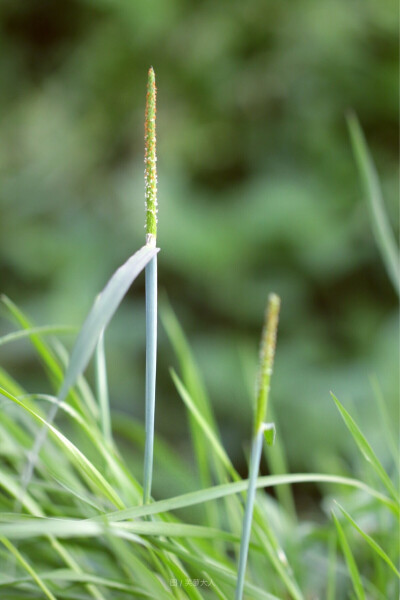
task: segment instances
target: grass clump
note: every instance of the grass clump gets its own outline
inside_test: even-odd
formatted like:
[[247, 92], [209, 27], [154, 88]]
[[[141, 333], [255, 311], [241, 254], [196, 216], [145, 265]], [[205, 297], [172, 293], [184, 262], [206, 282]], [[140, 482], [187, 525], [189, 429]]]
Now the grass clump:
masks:
[[[164, 326], [180, 366], [170, 374], [188, 413], [196, 466], [192, 491], [152, 500], [152, 472], [160, 463], [171, 481], [190, 472], [187, 460], [154, 433], [157, 320], [155, 121], [155, 73], [150, 69], [146, 124], [146, 243], [116, 271], [95, 301], [69, 355], [59, 339], [69, 333], [62, 327], [36, 326], [8, 297], [1, 298], [5, 316], [17, 325], [15, 331], [0, 338], [3, 347], [29, 340], [53, 391], [46, 394], [32, 393], [0, 368], [0, 456], [0, 596], [12, 600], [48, 598], [69, 600], [142, 598], [199, 600], [203, 598], [229, 600], [233, 597], [260, 600], [304, 600], [311, 597], [385, 599], [396, 597], [398, 590], [398, 555], [399, 493], [394, 480], [395, 458], [381, 462], [349, 411], [335, 398], [336, 407], [365, 462], [355, 460], [352, 471], [343, 469], [333, 473], [276, 473], [271, 461], [271, 475], [258, 476], [264, 436], [272, 444], [275, 427], [265, 423], [280, 303], [278, 296], [271, 295], [262, 344], [249, 479], [241, 478], [225, 449], [215, 415], [189, 346], [171, 307], [166, 304], [161, 308]], [[110, 407], [104, 341], [108, 325], [128, 289], [142, 270], [146, 270], [146, 427], [128, 415], [119, 415]], [[298, 485], [315, 485], [322, 500], [317, 520], [304, 517], [287, 495], [270, 496], [263, 490]], [[137, 472], [122, 452], [123, 442], [130, 444], [130, 454], [143, 456], [144, 476]], [[85, 375], [87, 364], [95, 354], [95, 387]], [[282, 439], [280, 464], [284, 464]]]

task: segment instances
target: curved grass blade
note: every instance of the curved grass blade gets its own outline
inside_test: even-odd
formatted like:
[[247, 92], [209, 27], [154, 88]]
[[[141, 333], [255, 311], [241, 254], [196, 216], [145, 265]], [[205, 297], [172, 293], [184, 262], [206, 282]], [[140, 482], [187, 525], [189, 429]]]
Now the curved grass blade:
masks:
[[[233, 589], [236, 584], [236, 573], [232, 570], [222, 566], [218, 563], [203, 556], [194, 554], [168, 542], [158, 541], [157, 545], [166, 549], [178, 556], [185, 562], [193, 565], [201, 569], [205, 573], [210, 574], [221, 582], [228, 584]], [[279, 600], [278, 597], [259, 588], [247, 582], [244, 585], [245, 598], [257, 600]]]
[[68, 334], [76, 332], [76, 328], [71, 326], [59, 326], [56, 325], [52, 326], [43, 326], [33, 327], [12, 332], [1, 337], [0, 338], [0, 346], [29, 337], [33, 335], [45, 335], [64, 334]]
[[25, 569], [40, 588], [43, 592], [46, 597], [50, 600], [57, 600], [56, 598], [30, 564], [26, 561], [18, 550], [8, 539], [4, 537], [0, 537], [0, 541], [15, 557], [20, 564]]
[[81, 329], [71, 354], [70, 360], [58, 397], [61, 402], [65, 399], [70, 389], [85, 369], [93, 353], [101, 332], [106, 328], [132, 283], [152, 258], [156, 255], [159, 250], [148, 246], [144, 246], [133, 255], [114, 273], [105, 287], [96, 299]]
[[341, 525], [339, 521], [332, 510], [332, 515], [338, 534], [339, 541], [342, 548], [343, 553], [345, 557], [349, 572], [353, 585], [358, 600], [366, 600], [365, 592], [362, 584], [361, 577], [350, 547]]
[[364, 539], [371, 547], [386, 563], [396, 575], [400, 578], [400, 573], [386, 553], [376, 541], [370, 536], [363, 531], [346, 511], [339, 503], [335, 501], [336, 504], [341, 511], [345, 517]]
[[9, 518], [6, 523], [0, 523], [0, 536], [12, 539], [28, 539], [51, 535], [61, 539], [96, 537], [106, 532], [122, 537], [127, 532], [142, 536], [156, 536], [213, 539], [223, 539], [234, 542], [239, 542], [239, 537], [221, 530], [199, 525], [194, 525], [176, 522], [152, 521], [130, 521], [108, 524], [101, 521], [76, 519], [46, 518], [42, 517], [34, 518], [25, 517], [17, 518], [11, 522]]
[[[72, 351], [70, 360], [59, 392], [57, 396], [59, 402], [64, 401], [69, 392], [85, 369], [92, 355], [100, 335], [107, 326], [130, 286], [146, 265], [157, 253], [159, 249], [144, 246], [127, 260], [112, 276], [103, 290], [96, 299], [92, 308], [81, 329]], [[45, 440], [47, 429], [43, 427], [38, 435], [23, 477], [24, 484], [23, 489], [28, 488], [40, 450]], [[58, 409], [58, 403], [51, 408], [47, 417], [47, 423], [51, 424], [54, 420]]]
[[[29, 336], [30, 340], [42, 362], [49, 379], [57, 391], [62, 382], [64, 376], [64, 372], [61, 363], [54, 354], [53, 350], [40, 334], [33, 333]], [[22, 312], [20, 308], [5, 295], [1, 295], [0, 299], [14, 320], [25, 330], [34, 328], [28, 317]], [[79, 410], [90, 417], [97, 415], [97, 405], [88, 403], [87, 407], [83, 406], [80, 397], [73, 388], [70, 393], [70, 399]]]
[[[111, 512], [106, 515], [108, 521], [119, 521], [147, 516], [175, 510], [222, 498], [234, 494], [238, 494], [247, 490], [249, 483], [247, 479], [236, 482], [219, 485], [206, 489], [197, 491], [158, 501], [146, 506], [137, 506], [122, 510]], [[257, 477], [256, 488], [264, 488], [297, 483], [329, 483], [357, 488], [378, 499], [395, 512], [395, 502], [358, 480], [340, 476], [320, 474], [307, 474], [293, 474]], [[98, 520], [97, 516], [93, 520]]]
[[[214, 434], [218, 438], [218, 431], [212, 408], [196, 365], [189, 345], [179, 322], [168, 301], [164, 300], [161, 313], [163, 325], [172, 346], [178, 359], [184, 384], [197, 410]], [[212, 475], [211, 471], [214, 464], [207, 450], [204, 438], [204, 433], [192, 413], [189, 413], [189, 422], [191, 435], [201, 487], [206, 488], [212, 484]], [[219, 521], [213, 506], [205, 506], [208, 522], [215, 524]], [[221, 470], [217, 468], [217, 476], [221, 479]]]
[[365, 458], [371, 465], [398, 505], [399, 495], [395, 487], [370, 445], [354, 420], [331, 391], [331, 395], [347, 427], [352, 435], [357, 445]]
[[384, 205], [378, 176], [361, 128], [358, 119], [354, 113], [350, 113], [347, 118], [347, 121], [354, 153], [370, 209], [372, 226], [376, 241], [386, 268], [388, 274], [397, 293], [400, 294], [400, 267], [399, 250], [397, 246], [393, 232], [390, 226]]
[[175, 372], [171, 367], [170, 372], [171, 376], [179, 394], [195, 420], [199, 425], [203, 433], [210, 443], [215, 453], [219, 458], [226, 469], [230, 473], [232, 477], [237, 478], [237, 474], [230, 460], [210, 425], [195, 404], [192, 399], [187, 390]]
[[[118, 457], [110, 447], [105, 444], [99, 430], [96, 426], [89, 425], [82, 416], [71, 406], [63, 402], [59, 403], [56, 397], [44, 394], [33, 394], [29, 395], [20, 396], [20, 400], [31, 399], [38, 399], [45, 400], [53, 404], [58, 403], [58, 407], [74, 421], [84, 432], [87, 437], [92, 443], [98, 454], [102, 456], [109, 469], [110, 474], [109, 481], [115, 483], [128, 501], [134, 503], [138, 501], [139, 484], [133, 479], [128, 477]], [[53, 473], [54, 479], [59, 479], [61, 475], [59, 471], [58, 473]], [[71, 493], [76, 493], [70, 487], [69, 489]]]
[[[0, 388], [0, 394], [11, 400], [23, 408], [39, 422], [44, 425], [41, 431], [49, 429], [52, 434], [65, 450], [73, 463], [77, 468], [80, 474], [86, 478], [88, 482], [95, 486], [97, 490], [102, 492], [107, 499], [113, 504], [120, 509], [124, 508], [124, 504], [117, 494], [103, 476], [77, 447], [57, 429], [50, 423], [44, 419], [33, 410], [25, 405], [23, 402], [2, 388]], [[26, 482], [22, 482], [21, 485], [23, 494], [27, 489]]]

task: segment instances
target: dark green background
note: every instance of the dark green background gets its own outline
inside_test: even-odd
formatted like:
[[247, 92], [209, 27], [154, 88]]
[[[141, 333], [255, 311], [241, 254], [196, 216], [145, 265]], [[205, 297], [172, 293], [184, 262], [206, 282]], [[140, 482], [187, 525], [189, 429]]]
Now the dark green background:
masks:
[[[398, 331], [396, 298], [377, 251], [346, 128], [345, 113], [349, 107], [357, 112], [378, 168], [391, 221], [397, 229], [398, 38], [396, 4], [388, 0], [283, 1], [85, 0], [2, 0], [0, 7], [0, 261], [1, 291], [12, 297], [39, 324], [81, 324], [93, 300], [113, 271], [144, 242], [143, 122], [147, 68], [154, 65], [158, 83], [159, 255], [160, 293], [165, 292], [184, 327], [203, 374], [230, 453], [242, 470], [251, 424], [251, 391], [265, 303], [270, 290], [282, 295], [282, 309], [272, 400], [292, 469], [326, 469], [351, 456], [353, 445], [328, 395], [331, 389], [356, 415], [384, 460], [383, 438], [369, 377], [376, 376], [395, 420], [398, 397]], [[112, 405], [142, 417], [144, 399], [144, 277], [135, 283], [106, 336]], [[187, 427], [184, 409], [170, 381], [167, 368], [176, 361], [161, 326], [156, 429], [186, 452]], [[0, 362], [32, 392], [48, 388], [27, 341], [1, 348]], [[2, 319], [1, 332], [8, 332], [12, 326]], [[70, 348], [74, 338], [64, 338]]]

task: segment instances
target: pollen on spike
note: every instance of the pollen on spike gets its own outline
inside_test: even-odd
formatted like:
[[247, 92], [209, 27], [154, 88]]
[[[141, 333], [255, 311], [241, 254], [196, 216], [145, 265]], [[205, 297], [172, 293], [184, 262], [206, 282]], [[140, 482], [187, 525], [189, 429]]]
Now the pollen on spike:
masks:
[[155, 240], [157, 231], [157, 179], [156, 164], [157, 160], [156, 153], [156, 94], [155, 75], [153, 67], [149, 67], [148, 76], [145, 119], [145, 194], [146, 216], [146, 238]]
[[281, 300], [276, 294], [269, 294], [264, 326], [261, 341], [260, 350], [259, 369], [257, 385], [256, 400], [255, 432], [257, 431], [265, 418], [266, 413], [271, 376], [272, 376], [279, 316]]

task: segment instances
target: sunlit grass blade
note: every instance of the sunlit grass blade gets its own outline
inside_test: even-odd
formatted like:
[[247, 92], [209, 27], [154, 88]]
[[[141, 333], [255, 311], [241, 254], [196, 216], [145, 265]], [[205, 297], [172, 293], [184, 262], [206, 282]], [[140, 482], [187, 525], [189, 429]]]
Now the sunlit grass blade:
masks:
[[[31, 398], [48, 401], [53, 404], [57, 403], [59, 409], [69, 416], [76, 425], [83, 430], [87, 440], [91, 442], [95, 448], [98, 455], [102, 457], [109, 470], [108, 480], [116, 485], [121, 492], [123, 492], [125, 498], [134, 503], [138, 502], [138, 494], [139, 484], [132, 478], [127, 476], [118, 456], [110, 446], [106, 444], [101, 436], [100, 431], [94, 424], [88, 424], [84, 418], [71, 406], [63, 402], [60, 403], [56, 397], [43, 394], [21, 395], [19, 399], [25, 402]], [[55, 479], [60, 478], [60, 472], [54, 474]]]
[[190, 412], [201, 428], [211, 445], [213, 450], [227, 470], [233, 477], [238, 477], [236, 472], [230, 460], [222, 446], [208, 423], [194, 403], [191, 397], [183, 384], [173, 369], [170, 369], [171, 376], [177, 389], [179, 394]]
[[37, 573], [35, 569], [26, 561], [22, 555], [18, 550], [8, 539], [4, 537], [0, 537], [0, 541], [14, 556], [17, 560], [20, 565], [26, 570], [42, 591], [45, 596], [50, 600], [57, 600], [56, 598], [41, 578]]
[[[133, 594], [138, 591], [137, 587], [107, 578], [90, 574], [91, 573], [81, 572], [78, 573], [71, 569], [54, 569], [53, 571], [43, 572], [40, 576], [42, 581], [61, 582], [75, 583], [94, 584], [99, 585], [114, 590], [126, 592]], [[0, 588], [17, 584], [24, 583], [30, 579], [27, 577], [19, 577], [14, 579], [10, 579], [5, 581], [0, 581]]]
[[[161, 314], [163, 324], [171, 344], [178, 359], [182, 375], [182, 379], [197, 413], [189, 412], [189, 423], [195, 458], [196, 468], [198, 472], [200, 484], [204, 489], [212, 484], [212, 468], [216, 471], [218, 478], [222, 479], [224, 475], [212, 459], [212, 455], [208, 451], [205, 437], [205, 430], [201, 431], [201, 425], [196, 419], [196, 415], [201, 415], [203, 421], [207, 426], [207, 430], [212, 432], [215, 438], [220, 439], [217, 426], [209, 399], [194, 360], [190, 347], [180, 324], [168, 301], [164, 299]], [[218, 523], [218, 514], [212, 505], [206, 505], [205, 510], [208, 521], [213, 524]], [[229, 511], [230, 518], [233, 519], [233, 511]]]
[[[44, 419], [34, 411], [28, 407], [20, 400], [5, 390], [0, 387], [0, 394], [22, 407], [33, 417], [45, 427], [50, 432], [65, 451], [71, 461], [76, 467], [81, 475], [113, 504], [120, 509], [124, 508], [124, 505], [120, 498], [103, 476], [93, 465], [87, 458], [72, 442], [50, 423]], [[22, 490], [24, 494], [27, 488], [25, 480], [22, 483]]]
[[52, 535], [60, 539], [97, 537], [107, 531], [119, 537], [124, 537], [125, 531], [136, 535], [155, 536], [161, 536], [179, 538], [223, 539], [235, 542], [239, 541], [238, 537], [224, 531], [204, 526], [176, 522], [176, 523], [160, 521], [127, 521], [109, 524], [105, 524], [100, 520], [95, 520], [41, 518], [32, 519], [16, 517], [13, 522], [0, 523], [0, 535], [12, 539], [28, 539], [40, 537], [46, 535]]
[[[181, 558], [186, 563], [191, 564], [199, 568], [204, 572], [208, 573], [219, 582], [223, 582], [229, 585], [231, 594], [236, 585], [237, 577], [234, 571], [223, 566], [210, 559], [206, 556], [199, 556], [182, 548], [167, 542], [160, 541], [158, 544], [159, 546], [167, 549]], [[255, 585], [245, 582], [244, 585], [245, 598], [257, 600], [280, 600], [275, 595], [268, 592]]]
[[[46, 340], [43, 339], [41, 334], [35, 333], [31, 333], [29, 336], [31, 342], [34, 347], [55, 390], [58, 391], [64, 376], [64, 372], [61, 364], [55, 355], [53, 349]], [[6, 296], [1, 294], [0, 299], [13, 319], [25, 330], [31, 330], [35, 328], [30, 320], [19, 307]], [[85, 407], [82, 403], [80, 398], [73, 388], [69, 393], [69, 398], [79, 410], [90, 418], [96, 415], [97, 408], [96, 405], [89, 404]]]
[[76, 332], [76, 328], [69, 326], [55, 325], [53, 326], [44, 326], [34, 327], [26, 329], [15, 331], [1, 337], [0, 338], [0, 346], [23, 339], [29, 337], [33, 335], [45, 335], [66, 334], [70, 334]]
[[386, 563], [396, 575], [400, 578], [400, 573], [384, 550], [381, 547], [373, 538], [366, 533], [362, 529], [354, 520], [344, 508], [337, 502], [335, 502], [345, 517], [371, 547]]
[[354, 590], [358, 600], [366, 600], [365, 592], [362, 583], [360, 574], [349, 544], [342, 527], [339, 521], [332, 510], [332, 516], [336, 527], [341, 548], [345, 557], [348, 569], [353, 585]]
[[354, 153], [370, 209], [372, 226], [377, 244], [379, 248], [389, 276], [396, 290], [400, 295], [400, 265], [399, 252], [392, 229], [391, 229], [384, 205], [378, 176], [361, 128], [358, 119], [354, 113], [350, 113], [347, 118], [350, 135]]
[[396, 502], [398, 503], [399, 499], [399, 493], [374, 452], [370, 445], [354, 420], [335, 396], [333, 393], [330, 393], [345, 423], [357, 445], [365, 458], [371, 465], [381, 480]]
[[[249, 482], [247, 479], [236, 482], [219, 485], [158, 501], [146, 506], [137, 506], [108, 513], [106, 518], [110, 521], [116, 521], [137, 518], [180, 509], [219, 499], [229, 495], [242, 493], [248, 489]], [[256, 488], [267, 488], [280, 485], [312, 483], [317, 482], [326, 483], [358, 489], [373, 497], [378, 499], [395, 513], [395, 503], [390, 499], [364, 483], [356, 479], [332, 475], [303, 473], [305, 474], [294, 474], [267, 476], [257, 477]]]

